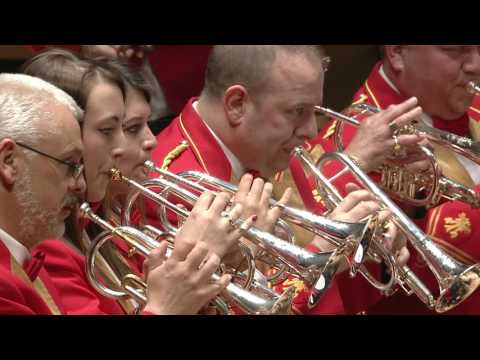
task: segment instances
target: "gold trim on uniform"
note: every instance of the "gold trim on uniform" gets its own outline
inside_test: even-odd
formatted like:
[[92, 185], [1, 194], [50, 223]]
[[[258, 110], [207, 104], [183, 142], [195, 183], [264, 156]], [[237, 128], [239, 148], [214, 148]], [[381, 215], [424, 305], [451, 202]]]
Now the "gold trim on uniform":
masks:
[[446, 252], [451, 256], [457, 260], [462, 262], [468, 265], [472, 265], [479, 262], [477, 260], [465, 252], [461, 250], [457, 247], [453, 245], [449, 242], [435, 236], [430, 235], [429, 237], [439, 246]]
[[179, 117], [180, 123], [180, 125], [183, 130], [184, 134], [188, 137], [189, 141], [192, 146], [194, 151], [200, 162], [204, 170], [207, 174], [208, 175], [210, 175], [210, 173], [207, 168], [205, 163], [200, 153], [193, 140], [187, 131], [183, 123], [182, 113], [181, 115], [180, 113], [180, 119]]
[[327, 139], [334, 134], [335, 134], [336, 130], [336, 128], [338, 120], [334, 120], [333, 122], [327, 130], [324, 136], [323, 135], [323, 139]]
[[[335, 120], [330, 126], [323, 137], [323, 139], [327, 139], [333, 135], [335, 134], [337, 125], [338, 124], [338, 120]], [[360, 94], [359, 98], [352, 103], [351, 105], [357, 105], [365, 102], [368, 98], [369, 97], [364, 94]]]
[[24, 270], [12, 256], [11, 258], [11, 273], [15, 274], [24, 280], [28, 284], [32, 286], [45, 303], [53, 315], [62, 315], [62, 314], [58, 307], [55, 303], [52, 297], [49, 293], [48, 290], [40, 278], [38, 277], [32, 282]]
[[435, 231], [436, 225], [438, 221], [439, 216], [439, 212], [442, 206], [437, 206], [439, 207], [434, 208], [429, 218], [426, 228], [426, 233], [430, 235], [433, 235]]
[[470, 111], [471, 110], [475, 112], [480, 114], [480, 110], [473, 107], [470, 107]]
[[360, 94], [358, 99], [353, 102], [352, 105], [353, 107], [353, 105], [357, 105], [365, 102], [368, 98], [368, 96], [364, 94]]
[[370, 94], [371, 97], [374, 102], [376, 107], [381, 110], [383, 110], [382, 109], [379, 103], [374, 95], [372, 91], [368, 85], [368, 81], [366, 81], [365, 84], [366, 89]]

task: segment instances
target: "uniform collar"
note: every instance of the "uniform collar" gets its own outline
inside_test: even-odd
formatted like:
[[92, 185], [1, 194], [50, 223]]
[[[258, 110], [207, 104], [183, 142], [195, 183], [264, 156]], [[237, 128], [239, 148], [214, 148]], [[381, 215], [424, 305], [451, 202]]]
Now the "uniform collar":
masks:
[[193, 107], [198, 116], [202, 121], [222, 149], [224, 154], [228, 160], [232, 169], [233, 175], [238, 181], [246, 171], [245, 167], [241, 163], [240, 161], [233, 153], [223, 142], [205, 121], [201, 119], [197, 108], [198, 100], [195, 100], [192, 104]]
[[384, 70], [383, 64], [382, 64], [379, 69], [379, 74], [390, 87], [393, 90], [397, 93], [400, 94], [400, 92], [390, 79], [389, 79]]
[[179, 128], [184, 138], [188, 143], [194, 155], [204, 172], [210, 175], [223, 179], [227, 179], [231, 180], [232, 170], [230, 162], [222, 148], [204, 122], [200, 117], [193, 107], [193, 102], [197, 100], [197, 97], [189, 100], [179, 117]]
[[31, 255], [28, 249], [23, 245], [2, 229], [0, 227], [0, 239], [17, 262], [19, 264], [23, 266], [25, 263], [31, 259]]

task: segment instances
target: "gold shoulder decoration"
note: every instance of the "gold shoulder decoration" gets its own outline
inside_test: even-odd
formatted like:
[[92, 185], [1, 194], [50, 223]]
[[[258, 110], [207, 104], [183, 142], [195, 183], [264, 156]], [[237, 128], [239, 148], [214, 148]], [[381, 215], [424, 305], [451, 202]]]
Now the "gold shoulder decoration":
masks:
[[[327, 139], [331, 137], [335, 133], [338, 121], [339, 120], [336, 120], [332, 122], [332, 123], [325, 133], [325, 134], [323, 137], [323, 139]], [[353, 102], [352, 105], [356, 105], [365, 102], [368, 98], [365, 94], [361, 94], [358, 99]]]
[[336, 131], [337, 121], [339, 120], [335, 120], [330, 126], [325, 133], [325, 136], [324, 134], [323, 139], [327, 139], [332, 136], [335, 132]]
[[448, 217], [444, 218], [444, 226], [445, 230], [449, 233], [451, 239], [457, 238], [460, 233], [471, 234], [471, 223], [469, 219], [463, 211], [457, 218]]
[[368, 98], [368, 96], [364, 94], [360, 94], [359, 98], [352, 103], [352, 105], [357, 105], [365, 102]]
[[282, 284], [282, 287], [285, 289], [290, 287], [294, 287], [295, 291], [294, 297], [295, 297], [300, 293], [306, 289], [306, 287], [303, 281], [297, 278], [288, 278], [290, 279], [286, 279]]
[[162, 170], [168, 170], [168, 168], [174, 159], [178, 157], [181, 154], [187, 149], [188, 149], [189, 145], [187, 141], [183, 140], [180, 144], [167, 154], [161, 166]]
[[[323, 148], [318, 144], [310, 151], [310, 156], [312, 160], [316, 163], [321, 157], [325, 152]], [[317, 203], [320, 202], [324, 205], [322, 198], [317, 189], [313, 189], [312, 191], [312, 195], [314, 199]]]

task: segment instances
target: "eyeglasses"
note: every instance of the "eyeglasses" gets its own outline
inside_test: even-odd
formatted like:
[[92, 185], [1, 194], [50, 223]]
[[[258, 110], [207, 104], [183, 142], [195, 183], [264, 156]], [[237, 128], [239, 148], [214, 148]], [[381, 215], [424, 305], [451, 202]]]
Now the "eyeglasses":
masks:
[[22, 143], [18, 142], [15, 143], [20, 146], [36, 153], [44, 156], [53, 160], [57, 162], [68, 166], [69, 168], [70, 174], [76, 181], [80, 177], [83, 172], [84, 168], [84, 164], [77, 164], [64, 161], [40, 151]]
[[328, 70], [329, 66], [331, 63], [331, 58], [327, 56], [327, 57], [322, 58], [321, 63], [322, 61], [322, 65], [323, 71], [325, 74]]

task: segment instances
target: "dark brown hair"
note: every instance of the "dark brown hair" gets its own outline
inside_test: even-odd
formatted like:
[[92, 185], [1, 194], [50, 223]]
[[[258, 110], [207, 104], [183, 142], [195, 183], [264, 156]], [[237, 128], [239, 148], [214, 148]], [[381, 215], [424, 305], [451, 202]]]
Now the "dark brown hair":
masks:
[[21, 68], [23, 73], [40, 78], [47, 81], [60, 88], [72, 96], [80, 107], [85, 110], [86, 105], [91, 88], [100, 81], [104, 81], [119, 87], [125, 99], [125, 86], [123, 74], [127, 72], [126, 65], [114, 59], [102, 58], [88, 59], [64, 49], [51, 48], [38, 54], [23, 64]]

